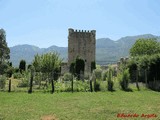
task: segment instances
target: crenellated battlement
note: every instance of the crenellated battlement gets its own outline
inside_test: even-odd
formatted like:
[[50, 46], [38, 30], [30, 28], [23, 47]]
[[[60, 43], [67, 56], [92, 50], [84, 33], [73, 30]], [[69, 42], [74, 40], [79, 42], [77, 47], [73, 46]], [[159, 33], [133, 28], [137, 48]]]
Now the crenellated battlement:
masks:
[[79, 30], [75, 29], [75, 30], [71, 28], [68, 29], [69, 33], [69, 34], [74, 33], [89, 33], [96, 34], [96, 30]]

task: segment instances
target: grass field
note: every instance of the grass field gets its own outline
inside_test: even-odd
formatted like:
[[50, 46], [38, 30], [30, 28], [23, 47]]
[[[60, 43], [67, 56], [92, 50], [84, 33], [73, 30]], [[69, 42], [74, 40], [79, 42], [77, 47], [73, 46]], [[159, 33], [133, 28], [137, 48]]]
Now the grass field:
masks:
[[[124, 119], [135, 120], [147, 119], [152, 120], [152, 119], [156, 120], [160, 119], [160, 93], [148, 90], [143, 90], [139, 92], [138, 91], [130, 92], [119, 91], [113, 92], [102, 92], [92, 93], [88, 92], [64, 93], [66, 92], [52, 94], [46, 93], [35, 92], [31, 94], [28, 94], [24, 92], [13, 92], [9, 93], [5, 92], [0, 92], [0, 120], [41, 120], [39, 119], [46, 120], [54, 119], [65, 120], [120, 120]], [[118, 113], [131, 114], [135, 114], [140, 115], [137, 117], [117, 117]], [[141, 117], [142, 114], [146, 115], [145, 117]]]

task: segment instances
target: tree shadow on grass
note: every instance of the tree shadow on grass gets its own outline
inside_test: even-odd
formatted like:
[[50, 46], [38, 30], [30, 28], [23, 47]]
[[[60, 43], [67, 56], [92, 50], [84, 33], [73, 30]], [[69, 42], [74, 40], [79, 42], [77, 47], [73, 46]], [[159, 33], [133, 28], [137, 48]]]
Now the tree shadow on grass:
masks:
[[134, 91], [130, 88], [126, 88], [128, 89], [122, 89], [123, 91], [128, 92], [132, 92]]

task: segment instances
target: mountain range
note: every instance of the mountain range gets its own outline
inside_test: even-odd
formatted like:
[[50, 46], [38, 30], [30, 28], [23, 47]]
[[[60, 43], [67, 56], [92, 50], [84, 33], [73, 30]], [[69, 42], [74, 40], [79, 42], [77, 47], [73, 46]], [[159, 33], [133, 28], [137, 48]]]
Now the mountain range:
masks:
[[[143, 34], [145, 35], [129, 36], [123, 37], [118, 40], [112, 40], [109, 38], [101, 38], [96, 40], [96, 63], [99, 64], [103, 65], [117, 62], [121, 57], [125, 57], [129, 56], [129, 50], [136, 41], [137, 39], [142, 38], [157, 38], [158, 41], [160, 41], [160, 36], [156, 36], [151, 34]], [[47, 48], [40, 48], [36, 46], [26, 44], [22, 45], [18, 45], [11, 47], [10, 48], [10, 61], [12, 62], [13, 66], [18, 67], [20, 60], [24, 59], [28, 65], [29, 64], [33, 61], [34, 55], [39, 54], [56, 51], [59, 53], [61, 58], [63, 58], [64, 61], [67, 61], [68, 53], [68, 48], [66, 47], [60, 47], [53, 45]]]

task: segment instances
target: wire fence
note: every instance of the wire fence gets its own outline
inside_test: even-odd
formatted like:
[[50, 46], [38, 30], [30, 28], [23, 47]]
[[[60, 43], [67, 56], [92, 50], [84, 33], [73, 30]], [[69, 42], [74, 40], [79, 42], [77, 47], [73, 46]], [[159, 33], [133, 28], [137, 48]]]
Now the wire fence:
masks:
[[[54, 83], [54, 91], [57, 92], [71, 92], [87, 91], [85, 92], [94, 91], [90, 89], [94, 89], [95, 85], [94, 81], [96, 80], [97, 84], [99, 84], [100, 88], [98, 88], [102, 91], [106, 91], [107, 89], [107, 81], [106, 77], [105, 80], [102, 80], [102, 72], [100, 78], [100, 79], [95, 77], [93, 74], [79, 74], [80, 78], [79, 80], [77, 77], [78, 75], [73, 76], [73, 75], [68, 73], [68, 75], [63, 75], [60, 73], [47, 73], [35, 72], [33, 76], [32, 85], [32, 91], [37, 92], [48, 92], [52, 90], [52, 80]], [[154, 74], [155, 75], [151, 77], [153, 78], [152, 80], [150, 75], [151, 75], [150, 71], [144, 70], [133, 70], [131, 71], [130, 72], [130, 82], [134, 84], [135, 82], [137, 86], [138, 85], [140, 85], [136, 83], [144, 83], [146, 87], [150, 88], [154, 90], [160, 90], [160, 81], [158, 76], [159, 74], [158, 72]], [[5, 89], [3, 89], [4, 91], [21, 92], [27, 92], [30, 90], [31, 78], [32, 78], [30, 73], [25, 73], [25, 74], [17, 79], [11, 78], [8, 79], [6, 83]], [[113, 80], [116, 88], [119, 88], [119, 84], [117, 80], [117, 74], [114, 74]]]

